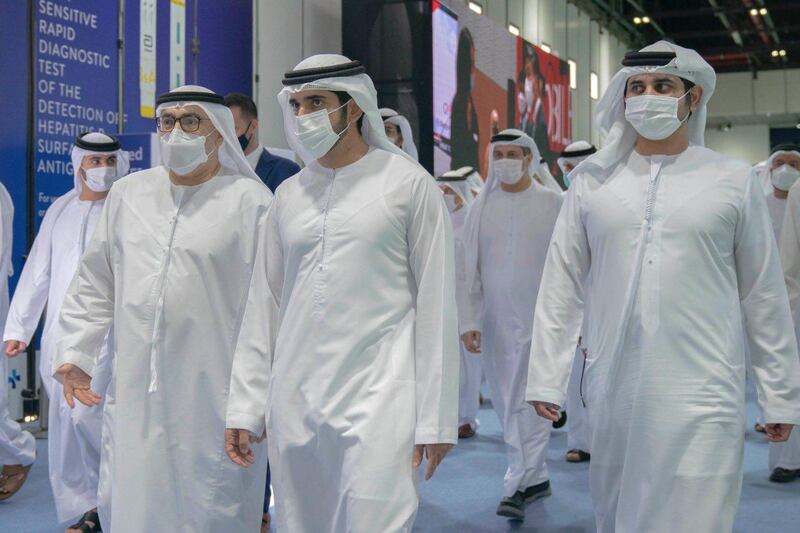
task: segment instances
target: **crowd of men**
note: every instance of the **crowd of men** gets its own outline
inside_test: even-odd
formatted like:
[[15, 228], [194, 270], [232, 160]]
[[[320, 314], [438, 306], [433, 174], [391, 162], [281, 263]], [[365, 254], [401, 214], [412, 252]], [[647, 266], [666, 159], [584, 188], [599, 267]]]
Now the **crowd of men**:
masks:
[[[569, 416], [569, 462], [588, 462], [598, 532], [731, 531], [742, 485], [746, 375], [755, 383], [776, 483], [800, 478], [800, 375], [796, 330], [800, 310], [800, 166], [800, 147], [779, 145], [760, 171], [703, 147], [706, 107], [715, 87], [715, 72], [696, 52], [663, 41], [627, 55], [597, 107], [597, 126], [606, 139], [600, 150], [582, 140], [567, 146], [558, 161], [567, 191], [557, 186], [533, 139], [518, 129], [505, 129], [491, 137], [487, 180], [468, 166], [434, 178], [418, 162], [410, 124], [394, 110], [378, 108], [376, 90], [360, 63], [338, 55], [312, 55], [285, 75], [279, 97], [288, 144], [304, 166], [273, 154], [258, 143], [258, 112], [249, 96], [221, 96], [200, 86], [183, 86], [158, 97], [156, 113], [162, 165], [129, 175], [128, 155], [112, 136], [97, 132], [80, 135], [71, 151], [75, 186], [47, 210], [9, 306], [5, 284], [0, 305], [8, 357], [24, 354], [45, 312], [39, 371], [49, 406], [48, 467], [58, 518], [70, 532], [249, 531], [270, 529], [269, 501], [274, 498], [278, 532], [410, 532], [417, 515], [419, 468], [428, 480], [457, 441], [475, 436], [484, 377], [503, 432], [508, 465], [497, 515], [522, 521], [527, 506], [552, 492], [545, 456], [553, 425]], [[9, 417], [6, 398], [0, 398], [0, 501], [20, 490], [35, 459], [34, 439]], [[12, 206], [0, 186], [0, 280], [9, 278]]]

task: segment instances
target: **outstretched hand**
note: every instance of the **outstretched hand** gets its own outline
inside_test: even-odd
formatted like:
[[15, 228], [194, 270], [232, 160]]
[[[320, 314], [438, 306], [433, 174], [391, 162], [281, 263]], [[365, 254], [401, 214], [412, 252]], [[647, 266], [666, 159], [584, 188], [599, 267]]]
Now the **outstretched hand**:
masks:
[[101, 396], [91, 390], [91, 377], [78, 367], [72, 364], [67, 363], [59, 367], [56, 371], [58, 375], [62, 376], [64, 396], [70, 408], [74, 408], [76, 398], [83, 404], [89, 407], [99, 405], [102, 400]]

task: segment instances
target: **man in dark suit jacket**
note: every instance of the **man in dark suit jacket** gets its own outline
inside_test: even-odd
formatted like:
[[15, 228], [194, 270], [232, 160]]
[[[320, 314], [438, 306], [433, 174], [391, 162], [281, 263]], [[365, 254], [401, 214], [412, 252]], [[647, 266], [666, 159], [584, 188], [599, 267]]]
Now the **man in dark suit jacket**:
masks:
[[282, 182], [289, 177], [299, 172], [300, 168], [296, 163], [288, 159], [272, 154], [261, 145], [257, 140], [258, 123], [257, 108], [254, 102], [249, 96], [239, 93], [230, 93], [225, 98], [225, 104], [230, 108], [234, 118], [235, 130], [244, 153], [256, 173], [273, 193]]

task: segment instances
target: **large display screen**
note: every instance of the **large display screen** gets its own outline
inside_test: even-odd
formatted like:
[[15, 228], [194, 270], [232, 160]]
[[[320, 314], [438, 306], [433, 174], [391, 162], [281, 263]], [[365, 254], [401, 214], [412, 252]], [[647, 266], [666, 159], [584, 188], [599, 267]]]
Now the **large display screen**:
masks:
[[438, 174], [467, 165], [479, 168], [482, 176], [487, 177], [489, 141], [494, 133], [509, 127], [521, 129], [532, 137], [554, 175], [559, 173], [555, 160], [562, 149], [571, 142], [569, 68], [567, 62], [510, 33], [507, 29], [488, 18], [473, 13], [461, 3], [434, 1], [432, 15], [434, 173]]

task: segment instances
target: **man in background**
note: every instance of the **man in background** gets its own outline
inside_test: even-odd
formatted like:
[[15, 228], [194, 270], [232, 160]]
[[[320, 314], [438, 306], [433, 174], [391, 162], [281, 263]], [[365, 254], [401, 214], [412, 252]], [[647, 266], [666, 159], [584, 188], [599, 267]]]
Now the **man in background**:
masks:
[[[230, 108], [234, 118], [236, 136], [248, 162], [255, 172], [273, 193], [282, 182], [289, 177], [299, 172], [300, 168], [295, 162], [271, 153], [262, 145], [258, 141], [258, 127], [259, 127], [257, 106], [250, 96], [239, 93], [229, 93], [225, 98], [225, 105]], [[269, 501], [269, 493], [266, 500]]]

